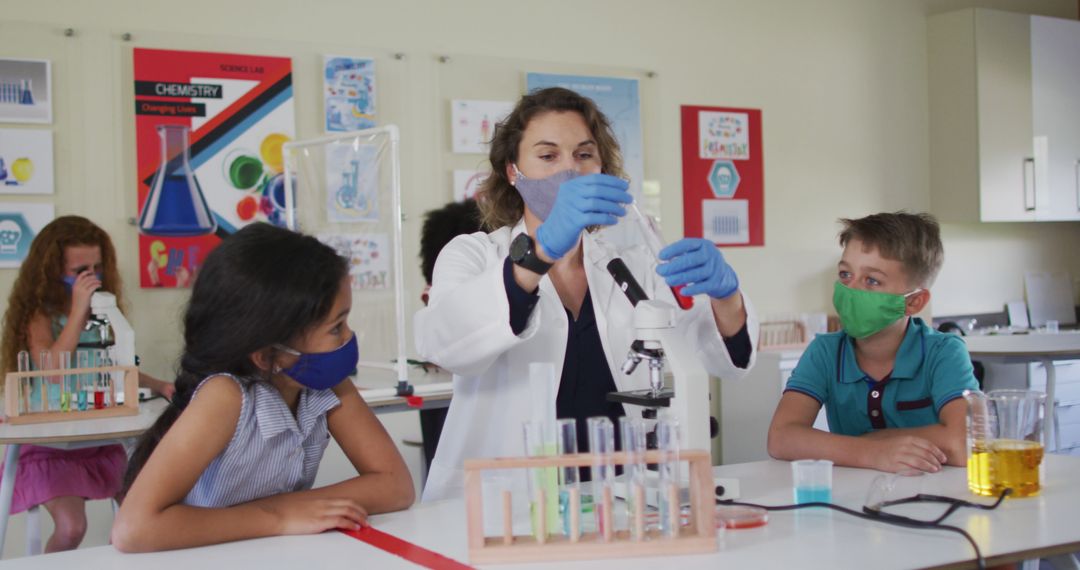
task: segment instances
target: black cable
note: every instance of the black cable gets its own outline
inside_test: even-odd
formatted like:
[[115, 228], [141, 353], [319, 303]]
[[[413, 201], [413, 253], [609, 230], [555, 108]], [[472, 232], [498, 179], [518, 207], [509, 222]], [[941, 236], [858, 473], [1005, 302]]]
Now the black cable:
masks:
[[[812, 507], [825, 507], [866, 520], [875, 521], [907, 528], [920, 529], [942, 529], [960, 534], [967, 540], [974, 550], [976, 563], [979, 570], [985, 570], [985, 561], [977, 544], [971, 535], [959, 527], [937, 523], [929, 523], [878, 511], [873, 515], [857, 511], [830, 503], [816, 502], [790, 505], [768, 506], [731, 500], [716, 499], [716, 504], [723, 505], [744, 506], [758, 508], [770, 511], [786, 511]], [[998, 502], [1005, 496], [1005, 492]]]

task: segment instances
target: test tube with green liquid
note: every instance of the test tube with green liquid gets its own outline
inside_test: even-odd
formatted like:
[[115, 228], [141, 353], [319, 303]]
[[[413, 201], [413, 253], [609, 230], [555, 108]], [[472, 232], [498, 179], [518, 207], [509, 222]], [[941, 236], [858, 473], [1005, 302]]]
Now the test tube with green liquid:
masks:
[[61, 378], [60, 387], [60, 395], [59, 402], [61, 411], [66, 412], [71, 411], [72, 393], [70, 384], [72, 375], [65, 373], [72, 368], [71, 351], [60, 351], [60, 369], [66, 371]]
[[[545, 542], [548, 534], [559, 532], [561, 527], [559, 519], [558, 471], [556, 467], [530, 468], [528, 477], [531, 521], [534, 535], [539, 543]], [[530, 457], [538, 457], [555, 456], [556, 448], [553, 426], [541, 421], [526, 421], [523, 426], [526, 454]]]

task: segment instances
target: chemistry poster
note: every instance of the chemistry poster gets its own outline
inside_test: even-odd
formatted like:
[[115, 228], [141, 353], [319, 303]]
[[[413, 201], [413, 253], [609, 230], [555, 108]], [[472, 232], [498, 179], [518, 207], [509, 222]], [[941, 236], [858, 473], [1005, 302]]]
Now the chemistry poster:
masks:
[[54, 193], [53, 168], [53, 151], [52, 132], [48, 130], [32, 129], [0, 129], [0, 194], [50, 194]]
[[52, 204], [30, 203], [0, 203], [0, 268], [17, 268], [26, 257], [32, 242], [39, 231], [46, 225], [54, 219], [54, 208]]
[[134, 49], [140, 285], [144, 287], [183, 287], [189, 285], [209, 251], [224, 237], [255, 220], [284, 225], [285, 198], [281, 145], [293, 139], [295, 128], [290, 58], [214, 53]]
[[764, 197], [761, 110], [712, 107], [682, 106], [681, 112], [683, 167], [684, 234], [688, 237], [702, 237], [720, 245], [764, 245]]
[[325, 130], [329, 132], [340, 131], [352, 131], [376, 127], [375, 80], [375, 61], [371, 59], [364, 59], [335, 56], [324, 56], [324, 96]]
[[608, 119], [621, 150], [626, 174], [630, 177], [630, 191], [637, 198], [641, 197], [642, 182], [644, 178], [640, 102], [638, 84], [638, 80], [621, 78], [527, 73], [527, 92], [548, 87], [561, 87], [569, 89], [593, 100]]
[[49, 60], [33, 60], [0, 58], [0, 123], [52, 123], [51, 66]]

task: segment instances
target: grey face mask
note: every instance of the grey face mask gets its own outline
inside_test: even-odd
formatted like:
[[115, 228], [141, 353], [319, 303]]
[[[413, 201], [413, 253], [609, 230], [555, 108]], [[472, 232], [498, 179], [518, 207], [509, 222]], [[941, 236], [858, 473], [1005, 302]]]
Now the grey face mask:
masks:
[[541, 220], [545, 221], [551, 211], [558, 193], [559, 188], [562, 183], [581, 175], [575, 170], [566, 170], [544, 178], [536, 179], [527, 178], [520, 171], [514, 163], [513, 165], [516, 181], [515, 186], [529, 210]]

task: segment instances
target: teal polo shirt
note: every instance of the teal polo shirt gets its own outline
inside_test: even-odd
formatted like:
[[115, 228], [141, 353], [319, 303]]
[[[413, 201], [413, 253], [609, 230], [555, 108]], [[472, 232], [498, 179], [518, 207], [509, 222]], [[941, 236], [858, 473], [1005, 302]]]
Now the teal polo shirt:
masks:
[[818, 335], [808, 346], [787, 383], [785, 391], [799, 392], [813, 398], [825, 406], [830, 432], [845, 435], [858, 436], [876, 429], [921, 427], [938, 423], [940, 410], [947, 403], [962, 396], [964, 389], [978, 389], [969, 354], [961, 337], [936, 331], [914, 316], [909, 322], [895, 359], [893, 371], [884, 379], [878, 381], [866, 375], [858, 366], [853, 339], [842, 331]]

